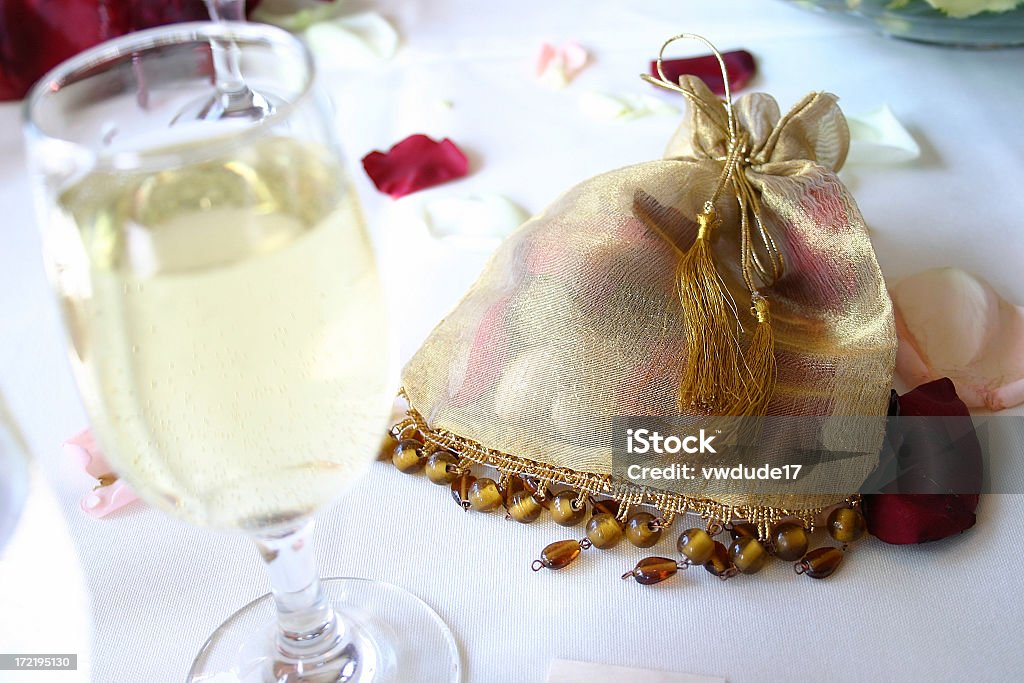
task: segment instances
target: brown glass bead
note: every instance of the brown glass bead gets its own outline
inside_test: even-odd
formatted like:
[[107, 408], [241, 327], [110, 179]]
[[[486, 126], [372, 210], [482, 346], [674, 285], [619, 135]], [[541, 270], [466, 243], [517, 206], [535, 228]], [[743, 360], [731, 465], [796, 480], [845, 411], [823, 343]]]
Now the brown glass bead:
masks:
[[646, 548], [653, 546], [660, 540], [662, 533], [660, 523], [656, 523], [654, 516], [646, 512], [634, 513], [627, 521], [624, 532], [628, 541], [637, 547]]
[[816, 579], [823, 579], [833, 574], [843, 560], [844, 553], [837, 548], [826, 546], [811, 551], [804, 556], [802, 560], [794, 565], [796, 571]]
[[535, 521], [540, 515], [543, 509], [540, 503], [528, 489], [522, 489], [515, 493], [507, 506], [509, 516], [516, 521], [523, 523], [529, 523]]
[[802, 526], [796, 523], [788, 522], [779, 525], [774, 528], [772, 533], [773, 547], [773, 555], [785, 561], [794, 561], [800, 559], [806, 553], [809, 541], [807, 532]]
[[632, 571], [624, 575], [623, 579], [631, 577], [641, 584], [648, 585], [655, 584], [669, 578], [677, 573], [678, 565], [675, 560], [662, 557], [649, 557], [641, 560]]
[[677, 549], [691, 564], [699, 565], [709, 561], [715, 549], [715, 542], [705, 530], [698, 528], [691, 528], [684, 531], [677, 540]]
[[474, 476], [467, 471], [456, 478], [451, 485], [452, 498], [464, 509], [468, 509], [471, 505], [469, 499], [469, 492], [476, 480]]
[[443, 449], [432, 454], [427, 460], [425, 470], [427, 477], [434, 483], [440, 485], [447, 485], [452, 483], [459, 475], [458, 467], [459, 461], [456, 455]]
[[742, 537], [734, 541], [729, 549], [729, 556], [734, 566], [741, 572], [745, 574], [754, 574], [761, 570], [765, 565], [770, 556], [762, 543], [755, 538]]
[[412, 473], [419, 470], [423, 465], [425, 461], [421, 454], [422, 443], [413, 439], [403, 439], [396, 446], [392, 456], [392, 462], [398, 470], [404, 473]]
[[556, 542], [550, 544], [543, 549], [539, 562], [541, 566], [549, 569], [556, 570], [563, 568], [575, 560], [581, 554], [581, 547], [579, 542], [575, 540], [564, 540]]
[[538, 502], [546, 509], [550, 509], [550, 503], [552, 496], [551, 492], [548, 488], [541, 486], [535, 481], [528, 477], [521, 477], [520, 480], [526, 489], [533, 493]]
[[563, 491], [552, 497], [550, 508], [551, 516], [557, 524], [564, 526], [574, 526], [580, 522], [584, 517], [586, 513], [586, 505], [581, 503], [577, 509], [576, 504], [578, 494], [571, 491]]
[[748, 522], [742, 522], [744, 523], [733, 524], [729, 530], [732, 539], [736, 540], [740, 538], [758, 538], [758, 530], [756, 526]]
[[730, 559], [727, 548], [721, 542], [713, 541], [713, 545], [712, 552], [709, 558], [703, 565], [707, 571], [719, 577], [730, 576], [736, 571]]
[[506, 507], [508, 507], [511, 503], [512, 498], [517, 492], [526, 489], [525, 485], [522, 479], [516, 476], [509, 477], [503, 489]]
[[386, 461], [391, 459], [399, 441], [390, 433], [386, 433], [381, 441], [378, 452], [378, 459]]
[[502, 506], [503, 498], [500, 490], [495, 481], [489, 478], [480, 478], [475, 481], [469, 489], [468, 498], [474, 510], [485, 512], [489, 512], [497, 509]]
[[828, 531], [831, 537], [841, 543], [853, 543], [862, 537], [866, 531], [866, 521], [860, 510], [852, 507], [841, 507], [832, 511], [827, 522]]
[[615, 546], [623, 538], [623, 529], [619, 522], [613, 515], [606, 513], [600, 513], [593, 516], [587, 525], [587, 536], [593, 544], [595, 546], [601, 549], [607, 549]]
[[614, 517], [618, 516], [619, 506], [619, 502], [612, 499], [605, 499], [601, 500], [592, 500], [592, 512], [594, 516], [601, 514], [608, 514]]

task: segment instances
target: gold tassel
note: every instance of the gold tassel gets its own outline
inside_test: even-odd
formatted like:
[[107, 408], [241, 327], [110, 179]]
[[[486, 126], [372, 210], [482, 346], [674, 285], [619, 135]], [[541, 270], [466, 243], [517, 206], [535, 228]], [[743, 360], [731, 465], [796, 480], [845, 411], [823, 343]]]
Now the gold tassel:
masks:
[[777, 375], [777, 363], [774, 351], [774, 337], [768, 300], [759, 293], [754, 293], [751, 312], [757, 319], [757, 324], [750, 343], [743, 357], [743, 390], [739, 400], [730, 407], [728, 414], [735, 416], [759, 416], [765, 414], [774, 394]]
[[734, 315], [732, 301], [715, 265], [711, 242], [712, 232], [718, 225], [718, 218], [710, 204], [698, 217], [699, 230], [694, 244], [682, 257], [678, 270], [679, 294], [685, 317], [685, 335], [688, 353], [680, 388], [680, 407], [684, 412], [691, 406], [707, 409], [725, 409], [742, 397], [742, 383], [739, 364], [739, 346], [733, 322]]

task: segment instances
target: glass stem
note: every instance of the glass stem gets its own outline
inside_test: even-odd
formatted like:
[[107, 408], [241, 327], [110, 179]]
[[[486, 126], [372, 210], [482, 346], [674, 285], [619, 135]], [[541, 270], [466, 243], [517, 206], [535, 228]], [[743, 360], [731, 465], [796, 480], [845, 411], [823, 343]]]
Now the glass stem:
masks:
[[269, 573], [271, 588], [278, 614], [277, 647], [281, 654], [289, 658], [306, 659], [322, 657], [338, 647], [344, 635], [344, 629], [322, 590], [312, 541], [313, 521], [309, 520], [301, 525], [280, 534], [255, 536], [255, 541]]
[[[220, 94], [224, 110], [229, 114], [249, 109], [254, 106], [254, 94], [249, 88], [244, 80], [240, 70], [240, 50], [233, 40], [212, 39], [211, 44], [215, 81], [215, 86]], [[239, 22], [245, 21], [245, 0], [206, 0], [207, 9], [212, 20], [222, 22], [228, 21]]]

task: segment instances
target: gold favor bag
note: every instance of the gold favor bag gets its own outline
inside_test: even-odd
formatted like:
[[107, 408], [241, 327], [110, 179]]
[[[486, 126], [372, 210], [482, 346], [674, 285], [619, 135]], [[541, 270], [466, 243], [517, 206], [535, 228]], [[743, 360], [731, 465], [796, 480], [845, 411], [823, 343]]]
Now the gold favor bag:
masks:
[[[577, 184], [503, 242], [466, 296], [436, 328], [404, 369], [403, 382], [411, 416], [399, 429], [416, 427], [427, 451], [449, 449], [465, 464], [496, 466], [504, 476], [523, 475], [542, 488], [561, 483], [586, 496], [609, 496], [618, 500], [620, 521], [632, 505], [652, 505], [666, 518], [692, 510], [711, 522], [752, 521], [762, 529], [791, 514], [812, 527], [815, 514], [855, 493], [757, 496], [695, 484], [692, 494], [666, 493], [612, 478], [612, 417], [628, 415], [672, 416], [689, 415], [885, 416], [891, 387], [896, 343], [891, 305], [862, 217], [837, 175], [850, 143], [847, 125], [833, 94], [811, 93], [783, 116], [769, 94], [749, 94], [732, 105], [715, 97], [699, 79], [685, 76], [675, 89], [689, 100], [689, 116], [669, 143], [665, 158], [612, 171]], [[877, 462], [869, 457], [839, 462], [818, 475], [862, 481]], [[885, 425], [881, 425], [861, 448], [877, 455]]]

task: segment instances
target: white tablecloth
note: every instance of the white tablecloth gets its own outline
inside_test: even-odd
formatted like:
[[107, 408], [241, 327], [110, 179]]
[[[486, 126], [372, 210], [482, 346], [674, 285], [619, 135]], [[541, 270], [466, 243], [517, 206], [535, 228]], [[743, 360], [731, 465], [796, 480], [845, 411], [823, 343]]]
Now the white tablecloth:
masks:
[[[451, 137], [471, 153], [471, 176], [408, 199], [503, 192], [534, 213], [574, 182], [604, 170], [658, 157], [678, 121], [666, 116], [619, 124], [592, 121], [581, 114], [576, 99], [585, 89], [648, 93], [638, 77], [665, 37], [684, 30], [705, 34], [722, 48], [746, 47], [759, 57], [760, 74], [753, 87], [773, 93], [785, 107], [813, 88], [836, 92], [847, 112], [865, 111], [887, 101], [923, 146], [922, 159], [908, 166], [844, 171], [844, 175], [871, 227], [881, 267], [890, 281], [932, 266], [954, 264], [983, 275], [1009, 298], [1024, 303], [1024, 195], [1021, 191], [1024, 51], [960, 51], [900, 42], [778, 2], [727, 0], [713, 2], [582, 0], [497, 2], [393, 0], [378, 5], [403, 34], [404, 47], [395, 60], [356, 72], [334, 68], [323, 74], [337, 101], [339, 123], [397, 301], [395, 316], [405, 358], [472, 281], [488, 254], [424, 244], [390, 200], [374, 192], [356, 160], [415, 132]], [[548, 522], [526, 526], [456, 509], [446, 491], [377, 463], [361, 484], [321, 517], [319, 554], [324, 574], [378, 577], [406, 587], [430, 603], [451, 626], [464, 653], [467, 681], [541, 681], [553, 657], [721, 675], [734, 682], [762, 680], [1013, 680], [1024, 670], [1024, 590], [1017, 541], [1024, 510], [1021, 494], [984, 497], [977, 527], [961, 537], [919, 547], [891, 547], [873, 539], [859, 545], [835, 578], [821, 583], [796, 576], [781, 562], [756, 577], [721, 583], [699, 569], [649, 589], [617, 578], [646, 553], [623, 544], [611, 552], [590, 551], [567, 571], [532, 573], [528, 565], [547, 542], [572, 535]], [[58, 493], [92, 593], [94, 640], [91, 665], [96, 681], [181, 681], [204, 638], [232, 611], [268, 588], [257, 557], [244, 538], [201, 531], [138, 506], [99, 522], [80, 513], [77, 500], [92, 483], [61, 458], [59, 443], [86, 424], [64, 356], [63, 343], [38, 252], [16, 105], [0, 106], [0, 386], [27, 435], [36, 458]], [[533, 57], [541, 40], [577, 39], [593, 51], [593, 63], [566, 91], [544, 90], [532, 78]], [[1024, 491], [1020, 453], [1006, 453], [1000, 469], [1004, 489]], [[42, 566], [54, 560], [40, 538], [36, 561]], [[670, 540], [654, 550], [671, 555]], [[5, 584], [0, 595], [21, 589]]]

